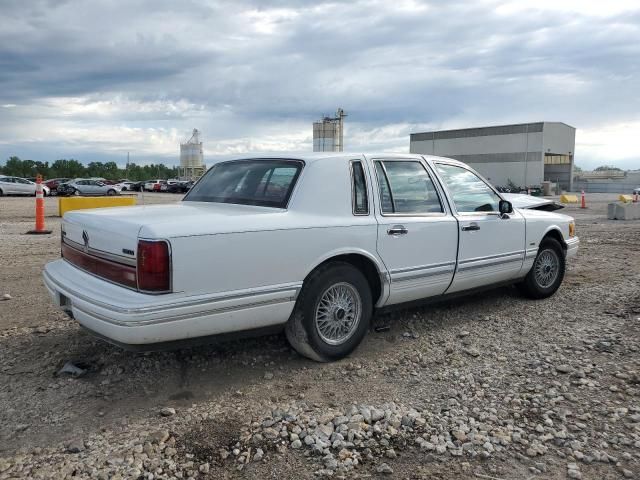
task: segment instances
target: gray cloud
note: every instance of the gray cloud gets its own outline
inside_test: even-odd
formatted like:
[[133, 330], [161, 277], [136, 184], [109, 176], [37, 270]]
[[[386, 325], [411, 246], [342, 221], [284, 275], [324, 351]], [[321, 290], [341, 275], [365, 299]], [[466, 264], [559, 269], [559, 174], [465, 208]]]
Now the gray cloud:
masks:
[[[601, 6], [601, 11], [569, 10], [542, 2], [518, 2], [516, 6], [493, 0], [477, 2], [347, 1], [341, 2], [271, 1], [173, 2], [166, 0], [104, 1], [43, 1], [0, 3], [0, 157], [14, 154], [49, 160], [59, 156], [90, 158], [121, 158], [124, 150], [136, 151], [144, 161], [177, 158], [177, 141], [195, 126], [203, 130], [209, 154], [236, 152], [257, 147], [310, 149], [310, 122], [341, 105], [348, 113], [347, 145], [356, 148], [408, 149], [408, 132], [424, 129], [543, 120], [565, 121], [585, 131], [624, 132], [629, 125], [640, 125], [640, 65], [640, 7], [621, 11]], [[630, 148], [596, 148], [585, 139], [583, 152], [577, 147], [577, 161], [639, 163], [637, 153]]]

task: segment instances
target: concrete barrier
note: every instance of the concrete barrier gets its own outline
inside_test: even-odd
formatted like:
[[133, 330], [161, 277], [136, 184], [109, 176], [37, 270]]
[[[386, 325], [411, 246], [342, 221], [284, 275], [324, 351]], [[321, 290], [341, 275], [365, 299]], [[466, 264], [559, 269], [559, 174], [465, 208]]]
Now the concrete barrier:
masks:
[[561, 203], [578, 203], [578, 197], [575, 195], [561, 195], [560, 200]]
[[106, 196], [102, 197], [59, 197], [59, 216], [63, 216], [66, 212], [74, 210], [111, 207], [124, 206], [132, 206], [137, 204], [137, 197], [113, 196]]
[[608, 203], [608, 219], [617, 220], [636, 220], [640, 219], [640, 203], [622, 203], [619, 202], [615, 203]]

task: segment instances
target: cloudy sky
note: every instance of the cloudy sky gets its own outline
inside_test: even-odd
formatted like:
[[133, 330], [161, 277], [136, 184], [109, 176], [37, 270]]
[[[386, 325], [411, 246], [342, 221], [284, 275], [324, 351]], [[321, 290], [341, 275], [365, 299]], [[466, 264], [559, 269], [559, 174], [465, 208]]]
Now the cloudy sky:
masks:
[[74, 157], [86, 162], [114, 160], [123, 165], [129, 150], [133, 161], [178, 163], [178, 145], [195, 126], [203, 132], [206, 159], [249, 151], [282, 150], [312, 151], [311, 122], [341, 106], [348, 114], [345, 141], [347, 150], [408, 151], [410, 132], [531, 121], [562, 121], [577, 127], [576, 163], [586, 169], [607, 163], [627, 168], [640, 168], [640, 2], [636, 0], [575, 0], [371, 1], [237, 0], [221, 1], [187, 0], [68, 1], [62, 0], [0, 0], [0, 163], [11, 155], [45, 161]]

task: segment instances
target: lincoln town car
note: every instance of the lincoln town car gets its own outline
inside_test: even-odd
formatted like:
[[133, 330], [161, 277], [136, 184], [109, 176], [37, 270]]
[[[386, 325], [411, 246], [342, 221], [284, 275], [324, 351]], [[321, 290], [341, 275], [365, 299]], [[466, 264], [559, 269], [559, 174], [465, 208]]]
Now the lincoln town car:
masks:
[[368, 331], [372, 315], [382, 308], [449, 296], [505, 284], [515, 284], [525, 297], [539, 300], [554, 294], [562, 283], [567, 262], [577, 251], [579, 242], [572, 217], [553, 212], [516, 208], [472, 168], [452, 159], [411, 154], [334, 154], [259, 156], [215, 163], [178, 204], [109, 208], [67, 212], [62, 221], [61, 258], [45, 265], [44, 282], [55, 304], [87, 330], [108, 341], [128, 348], [153, 349], [235, 332], [283, 328], [291, 345], [301, 354], [319, 362], [343, 358], [355, 349]]

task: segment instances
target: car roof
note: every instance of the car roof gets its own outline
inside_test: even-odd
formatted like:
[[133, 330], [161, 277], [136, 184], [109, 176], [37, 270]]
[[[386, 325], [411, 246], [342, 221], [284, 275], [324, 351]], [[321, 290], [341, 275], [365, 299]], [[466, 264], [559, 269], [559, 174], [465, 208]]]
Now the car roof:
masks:
[[355, 159], [365, 157], [371, 159], [375, 159], [414, 158], [418, 158], [422, 157], [432, 161], [444, 160], [453, 164], [465, 165], [464, 163], [457, 160], [446, 157], [414, 153], [373, 152], [315, 152], [311, 153], [307, 152], [254, 152], [230, 158], [222, 159], [214, 162], [214, 164], [231, 161], [248, 160], [272, 160], [276, 159], [285, 160], [300, 160], [310, 163], [327, 159], [334, 158]]

